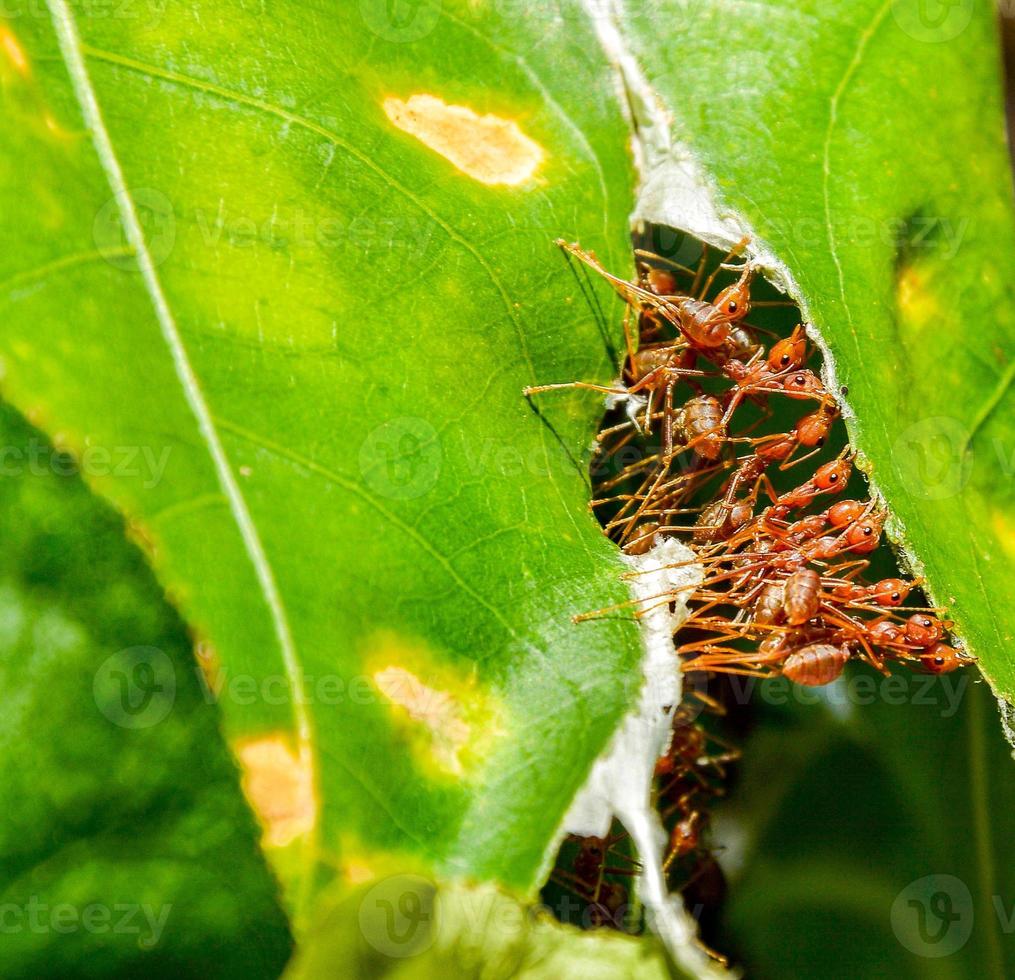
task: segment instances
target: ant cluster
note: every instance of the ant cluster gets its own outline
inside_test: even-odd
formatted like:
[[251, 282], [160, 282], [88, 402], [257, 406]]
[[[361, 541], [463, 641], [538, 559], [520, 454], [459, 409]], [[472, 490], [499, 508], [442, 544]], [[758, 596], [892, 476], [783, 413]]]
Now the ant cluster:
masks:
[[[757, 296], [774, 293], [749, 260], [735, 262], [748, 245], [745, 238], [717, 265], [705, 248], [695, 269], [638, 249], [638, 275], [632, 282], [611, 274], [579, 245], [558, 241], [565, 253], [607, 281], [625, 302], [626, 354], [618, 381], [608, 386], [577, 381], [528, 387], [526, 396], [559, 389], [585, 389], [605, 394], [609, 412], [596, 439], [593, 503], [606, 534], [630, 556], [649, 556], [662, 542], [675, 537], [690, 547], [703, 573], [700, 581], [656, 598], [659, 603], [686, 603], [690, 613], [674, 642], [681, 670], [709, 675], [784, 676], [796, 684], [815, 687], [835, 681], [850, 661], [864, 662], [885, 675], [894, 663], [937, 674], [952, 671], [970, 659], [945, 642], [946, 621], [926, 605], [906, 604], [920, 581], [898, 577], [866, 578], [887, 517], [883, 505], [863, 491], [841, 500], [853, 473], [854, 455], [846, 448], [836, 454], [828, 443], [841, 413], [836, 396], [809, 365], [814, 354], [802, 324], [781, 336], [746, 321], [752, 310], [793, 304]], [[655, 803], [671, 838], [664, 864], [682, 891], [700, 875], [708, 854], [701, 842], [709, 802], [721, 792], [722, 764], [737, 757], [732, 749], [710, 754], [704, 728], [677, 710], [670, 748], [657, 765]], [[583, 869], [569, 872], [574, 892], [600, 904], [599, 884], [591, 887], [594, 850], [603, 872], [614, 837], [575, 847]], [[630, 603], [637, 617], [647, 611], [642, 600]], [[614, 610], [601, 610], [575, 618], [585, 620]]]
[[[599, 431], [597, 450], [600, 464], [637, 446], [636, 457], [598, 481], [592, 507], [610, 509], [602, 521], [606, 532], [627, 554], [645, 554], [669, 535], [687, 540], [706, 574], [689, 595], [660, 597], [660, 601], [685, 599], [693, 612], [682, 630], [694, 629], [695, 639], [677, 645], [683, 670], [768, 676], [779, 672], [800, 685], [817, 686], [836, 680], [849, 660], [863, 660], [884, 674], [894, 660], [937, 674], [955, 670], [966, 658], [943, 641], [946, 626], [933, 609], [903, 605], [917, 582], [893, 577], [867, 583], [863, 577], [880, 542], [886, 513], [874, 498], [826, 501], [846, 489], [854, 458], [846, 449], [797, 485], [779, 493], [771, 477], [811, 460], [824, 446], [840, 413], [836, 397], [807, 365], [812, 353], [802, 324], [767, 348], [744, 318], [763, 303], [751, 299], [755, 268], [748, 260], [733, 268], [728, 263], [748, 244], [745, 239], [706, 278], [704, 253], [697, 269], [665, 268], [665, 260], [642, 251], [638, 280], [630, 282], [609, 274], [588, 251], [562, 241], [562, 248], [608, 281], [626, 302], [625, 331], [627, 351], [620, 380], [608, 387], [578, 381], [527, 388], [527, 395], [565, 387], [601, 391], [624, 410], [624, 419]], [[782, 431], [755, 435], [760, 424], [774, 416], [773, 402], [806, 403], [807, 410]], [[735, 280], [707, 300], [719, 274], [732, 270]], [[677, 291], [676, 270], [694, 276], [688, 293]]]

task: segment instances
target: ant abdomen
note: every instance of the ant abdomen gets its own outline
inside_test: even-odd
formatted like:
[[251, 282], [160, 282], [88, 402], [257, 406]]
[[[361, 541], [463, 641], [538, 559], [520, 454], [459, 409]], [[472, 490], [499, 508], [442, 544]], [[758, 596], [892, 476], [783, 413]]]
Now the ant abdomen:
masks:
[[805, 567], [792, 572], [785, 582], [783, 606], [788, 624], [794, 626], [802, 625], [815, 616], [820, 606], [821, 588], [821, 578], [815, 570]]
[[788, 656], [783, 664], [782, 673], [795, 683], [804, 686], [821, 686], [830, 683], [839, 677], [850, 657], [850, 651], [845, 645], [839, 646], [823, 643], [813, 643], [798, 650]]
[[753, 618], [755, 623], [761, 625], [773, 625], [779, 623], [784, 614], [783, 604], [784, 600], [784, 585], [779, 582], [768, 582], [762, 588], [755, 603]]
[[723, 422], [724, 410], [718, 399], [711, 395], [699, 395], [688, 400], [677, 414], [677, 425], [683, 439], [700, 456], [709, 460], [716, 460], [721, 456], [726, 440], [726, 431]]

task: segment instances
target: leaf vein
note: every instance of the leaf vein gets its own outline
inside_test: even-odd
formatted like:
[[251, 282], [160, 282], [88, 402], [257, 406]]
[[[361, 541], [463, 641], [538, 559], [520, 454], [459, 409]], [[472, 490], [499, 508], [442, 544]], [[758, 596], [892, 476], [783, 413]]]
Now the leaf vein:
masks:
[[[518, 338], [520, 349], [527, 366], [530, 380], [534, 382], [538, 380], [523, 326], [506, 287], [489, 263], [475, 246], [412, 191], [396, 179], [370, 157], [319, 123], [267, 101], [183, 74], [135, 60], [116, 53], [81, 44], [81, 50], [94, 59], [117, 65], [153, 78], [159, 78], [273, 115], [319, 136], [348, 153], [423, 212], [476, 261], [493, 286], [505, 308]], [[580, 531], [578, 523], [553, 475], [544, 427], [540, 425], [540, 438], [548, 479], [561, 502], [562, 509], [576, 530]], [[592, 553], [586, 543], [586, 553]]]
[[46, 277], [53, 273], [99, 261], [115, 258], [127, 258], [134, 255], [133, 247], [101, 250], [91, 250], [62, 256], [32, 268], [14, 274], [0, 284], [0, 292], [6, 293], [19, 286], [34, 282], [44, 281]]
[[545, 657], [548, 652], [518, 634], [513, 625], [507, 620], [502, 611], [492, 604], [476, 589], [466, 581], [443, 553], [424, 535], [364, 489], [361, 484], [289, 448], [276, 443], [260, 434], [248, 430], [229, 420], [218, 418], [216, 422], [220, 428], [240, 438], [273, 454], [286, 459], [360, 498], [408, 536], [442, 567], [459, 588], [494, 616], [510, 635], [529, 649], [538, 652]]
[[[194, 416], [256, 575], [275, 630], [284, 667], [294, 691], [303, 691], [302, 671], [282, 598], [271, 566], [250, 512], [224, 450], [203, 391], [189, 357], [148, 248], [132, 196], [101, 111], [97, 95], [85, 64], [84, 47], [74, 17], [66, 0], [48, 0], [53, 27], [82, 117], [90, 132], [95, 152], [115, 199], [128, 241], [135, 253], [143, 281], [164, 339], [168, 348], [185, 398]], [[307, 708], [300, 697], [293, 699], [293, 713], [300, 755], [312, 774], [312, 784], [317, 785], [314, 737]], [[312, 835], [306, 835], [304, 855], [309, 855], [313, 848]], [[310, 868], [304, 868], [304, 886], [310, 882]]]
[[962, 449], [962, 455], [966, 452], [977, 434], [987, 421], [995, 409], [999, 406], [1015, 379], [1015, 360], [1008, 365], [997, 384], [981, 407], [971, 424], [969, 432], [964, 441]]

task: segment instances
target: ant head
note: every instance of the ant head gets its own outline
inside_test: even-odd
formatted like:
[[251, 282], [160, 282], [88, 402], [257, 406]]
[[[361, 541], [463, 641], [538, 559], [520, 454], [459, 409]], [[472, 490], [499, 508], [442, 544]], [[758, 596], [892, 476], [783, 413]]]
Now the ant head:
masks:
[[823, 491], [836, 492], [845, 487], [851, 473], [851, 461], [847, 458], [839, 458], [821, 466], [815, 473], [812, 481], [816, 488]]
[[883, 607], [896, 607], [902, 604], [908, 597], [912, 584], [902, 579], [894, 578], [887, 578], [876, 583], [873, 592], [873, 598], [876, 604]]
[[857, 554], [865, 554], [875, 550], [880, 541], [881, 522], [875, 515], [855, 522], [848, 530], [844, 536], [849, 550]]
[[808, 398], [816, 396], [826, 396], [827, 392], [823, 384], [817, 376], [810, 370], [802, 369], [791, 372], [782, 381], [782, 390], [791, 397]]
[[906, 621], [905, 628], [906, 640], [915, 646], [925, 648], [931, 648], [941, 640], [943, 629], [941, 622], [935, 617], [924, 613], [916, 613]]
[[941, 674], [950, 672], [963, 665], [966, 660], [959, 652], [943, 643], [936, 643], [927, 653], [920, 658], [923, 669], [932, 674]]
[[795, 430], [798, 441], [802, 446], [815, 447], [823, 446], [836, 416], [827, 412], [823, 408], [819, 409], [802, 417], [795, 426]]
[[716, 310], [716, 315], [730, 323], [738, 322], [746, 316], [750, 309], [750, 283], [753, 276], [753, 268], [747, 263], [739, 280], [721, 291], [712, 302]]
[[772, 371], [787, 371], [802, 366], [807, 359], [807, 342], [801, 325], [797, 325], [791, 336], [778, 341], [771, 348], [766, 362]]

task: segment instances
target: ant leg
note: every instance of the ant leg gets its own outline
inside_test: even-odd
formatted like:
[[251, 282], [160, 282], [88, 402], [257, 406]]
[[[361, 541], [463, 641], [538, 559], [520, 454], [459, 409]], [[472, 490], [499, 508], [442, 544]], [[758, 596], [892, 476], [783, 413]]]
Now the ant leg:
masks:
[[632, 389], [605, 386], [579, 381], [549, 384], [544, 385], [530, 386], [523, 389], [523, 394], [527, 396], [552, 390], [559, 390], [573, 388], [595, 391], [608, 394], [626, 395], [631, 393]]
[[664, 405], [663, 457], [668, 460], [673, 456], [673, 427], [672, 394], [676, 379], [671, 377], [668, 381], [665, 388]]
[[773, 441], [783, 438], [782, 434], [776, 433], [765, 436], [748, 438], [747, 434], [752, 432], [773, 416], [773, 410], [766, 400], [762, 405], [759, 417], [742, 430], [744, 436], [738, 437], [737, 441], [744, 442], [748, 442], [755, 445]]
[[699, 287], [703, 276], [710, 249], [708, 244], [704, 242], [701, 256], [692, 282], [689, 291], [689, 295], [700, 299]]
[[[792, 453], [779, 465], [779, 471], [785, 471], [811, 458], [820, 452], [824, 448], [823, 445], [818, 445], [808, 453], [796, 459], [792, 459]], [[798, 442], [796, 448], [800, 448]]]
[[[629, 532], [630, 528], [637, 515], [633, 517], [627, 514], [633, 501], [641, 501], [644, 507], [654, 489], [655, 478], [650, 472], [645, 477], [635, 493], [630, 495], [613, 518], [606, 527], [608, 533], [614, 531], [619, 525], [624, 524], [628, 525], [628, 529], [623, 533], [622, 540]], [[638, 513], [642, 513], [640, 507]]]
[[733, 394], [721, 420], [718, 424], [726, 431], [732, 419], [733, 414], [743, 399], [747, 394], [752, 385], [746, 385], [741, 387], [737, 387]]
[[671, 367], [664, 365], [654, 369], [637, 382], [626, 389], [626, 393], [638, 393], [643, 389], [659, 381], [661, 376], [674, 379], [674, 383], [682, 377], [710, 377], [708, 373], [699, 369]]
[[[578, 623], [600, 618], [607, 613], [615, 612], [634, 607], [633, 617], [638, 618], [651, 610], [674, 601], [678, 593], [692, 591], [699, 587], [695, 582], [687, 585], [674, 587], [653, 595], [634, 598], [606, 607], [585, 613], [576, 614], [570, 618], [573, 623]], [[643, 605], [650, 602], [655, 602], [653, 606]]]
[[664, 482], [669, 474], [670, 461], [661, 454], [655, 458], [660, 465], [657, 473], [653, 476], [649, 473], [635, 496], [641, 499], [642, 503], [633, 515], [628, 513], [630, 501], [623, 506], [607, 529], [609, 532], [623, 517], [623, 522], [628, 524], [628, 528], [621, 537], [623, 543], [632, 528], [633, 522], [643, 516], [650, 504], [657, 499], [663, 487], [668, 486]]
[[778, 494], [767, 473], [763, 473], [759, 478], [755, 487], [755, 496], [759, 489], [763, 488], [772, 503], [776, 503], [778, 499]]
[[[642, 598], [633, 598], [620, 603], [594, 610], [586, 613], [576, 614], [570, 618], [573, 623], [583, 622], [600, 618], [605, 614], [628, 609], [645, 601], [653, 600], [661, 596], [654, 596]], [[631, 614], [637, 617], [637, 609]]]
[[648, 258], [655, 262], [661, 263], [671, 268], [691, 276], [695, 275], [695, 270], [676, 262], [671, 259], [645, 249], [635, 249], [634, 254], [639, 258]]
[[764, 678], [772, 676], [770, 671], [760, 670], [753, 670], [728, 666], [711, 665], [700, 667], [694, 666], [695, 661], [691, 661], [687, 664], [682, 666], [682, 670], [686, 672], [703, 672], [718, 673], [750, 677]]
[[742, 468], [738, 468], [731, 476], [722, 500], [722, 510], [723, 514], [728, 514], [733, 505], [744, 479]]
[[[702, 299], [709, 291], [720, 269], [733, 258], [743, 252], [750, 240], [750, 236], [744, 236], [730, 251], [712, 273], [701, 290], [701, 294], [697, 298]], [[749, 263], [745, 268], [741, 278], [743, 279], [748, 275], [750, 268]]]
[[849, 569], [848, 573], [837, 576], [848, 580], [855, 577], [866, 569], [870, 564], [869, 560], [863, 559], [857, 559], [852, 561], [842, 563], [834, 568], [837, 574], [844, 569]]
[[594, 889], [590, 889], [582, 879], [573, 872], [558, 868], [552, 871], [550, 877], [554, 883], [566, 889], [592, 905], [596, 900], [594, 896]]
[[[739, 325], [747, 330], [752, 334], [762, 334], [777, 339], [782, 339], [782, 334], [767, 328], [763, 328], [746, 320], [739, 321]], [[756, 303], [752, 301], [751, 308], [762, 307], [766, 305], [765, 303]]]
[[623, 321], [623, 328], [625, 340], [625, 346], [627, 354], [627, 358], [630, 363], [636, 353], [636, 349], [630, 326], [630, 322], [631, 306], [625, 306]]
[[644, 426], [638, 426], [636, 419], [632, 418], [641, 433], [646, 435], [651, 431], [653, 412], [653, 404], [656, 391], [656, 387], [650, 387], [648, 393], [644, 416]]
[[[609, 436], [615, 435], [633, 427], [637, 427], [637, 423], [631, 419], [613, 426], [600, 430], [596, 436], [596, 442], [601, 444]], [[631, 433], [625, 433], [623, 442], [615, 447], [611, 447], [610, 451], [611, 453], [622, 448], [626, 443], [630, 441]]]
[[889, 676], [890, 672], [876, 656], [872, 647], [865, 636], [860, 636], [858, 639], [863, 649], [863, 657], [873, 668], [877, 670], [884, 676]]
[[665, 466], [661, 467], [652, 484], [638, 508], [630, 518], [630, 522], [627, 527], [622, 536], [621, 542], [625, 544], [635, 526], [635, 522], [642, 518], [646, 509], [656, 493], [660, 484], [666, 476], [668, 472], [668, 462]]
[[590, 268], [608, 282], [622, 299], [640, 309], [646, 307], [657, 310], [661, 306], [660, 299], [656, 294], [645, 288], [609, 273], [598, 261], [593, 255], [575, 244], [569, 243], [562, 239], [557, 239], [556, 244], [569, 255], [573, 256]]

